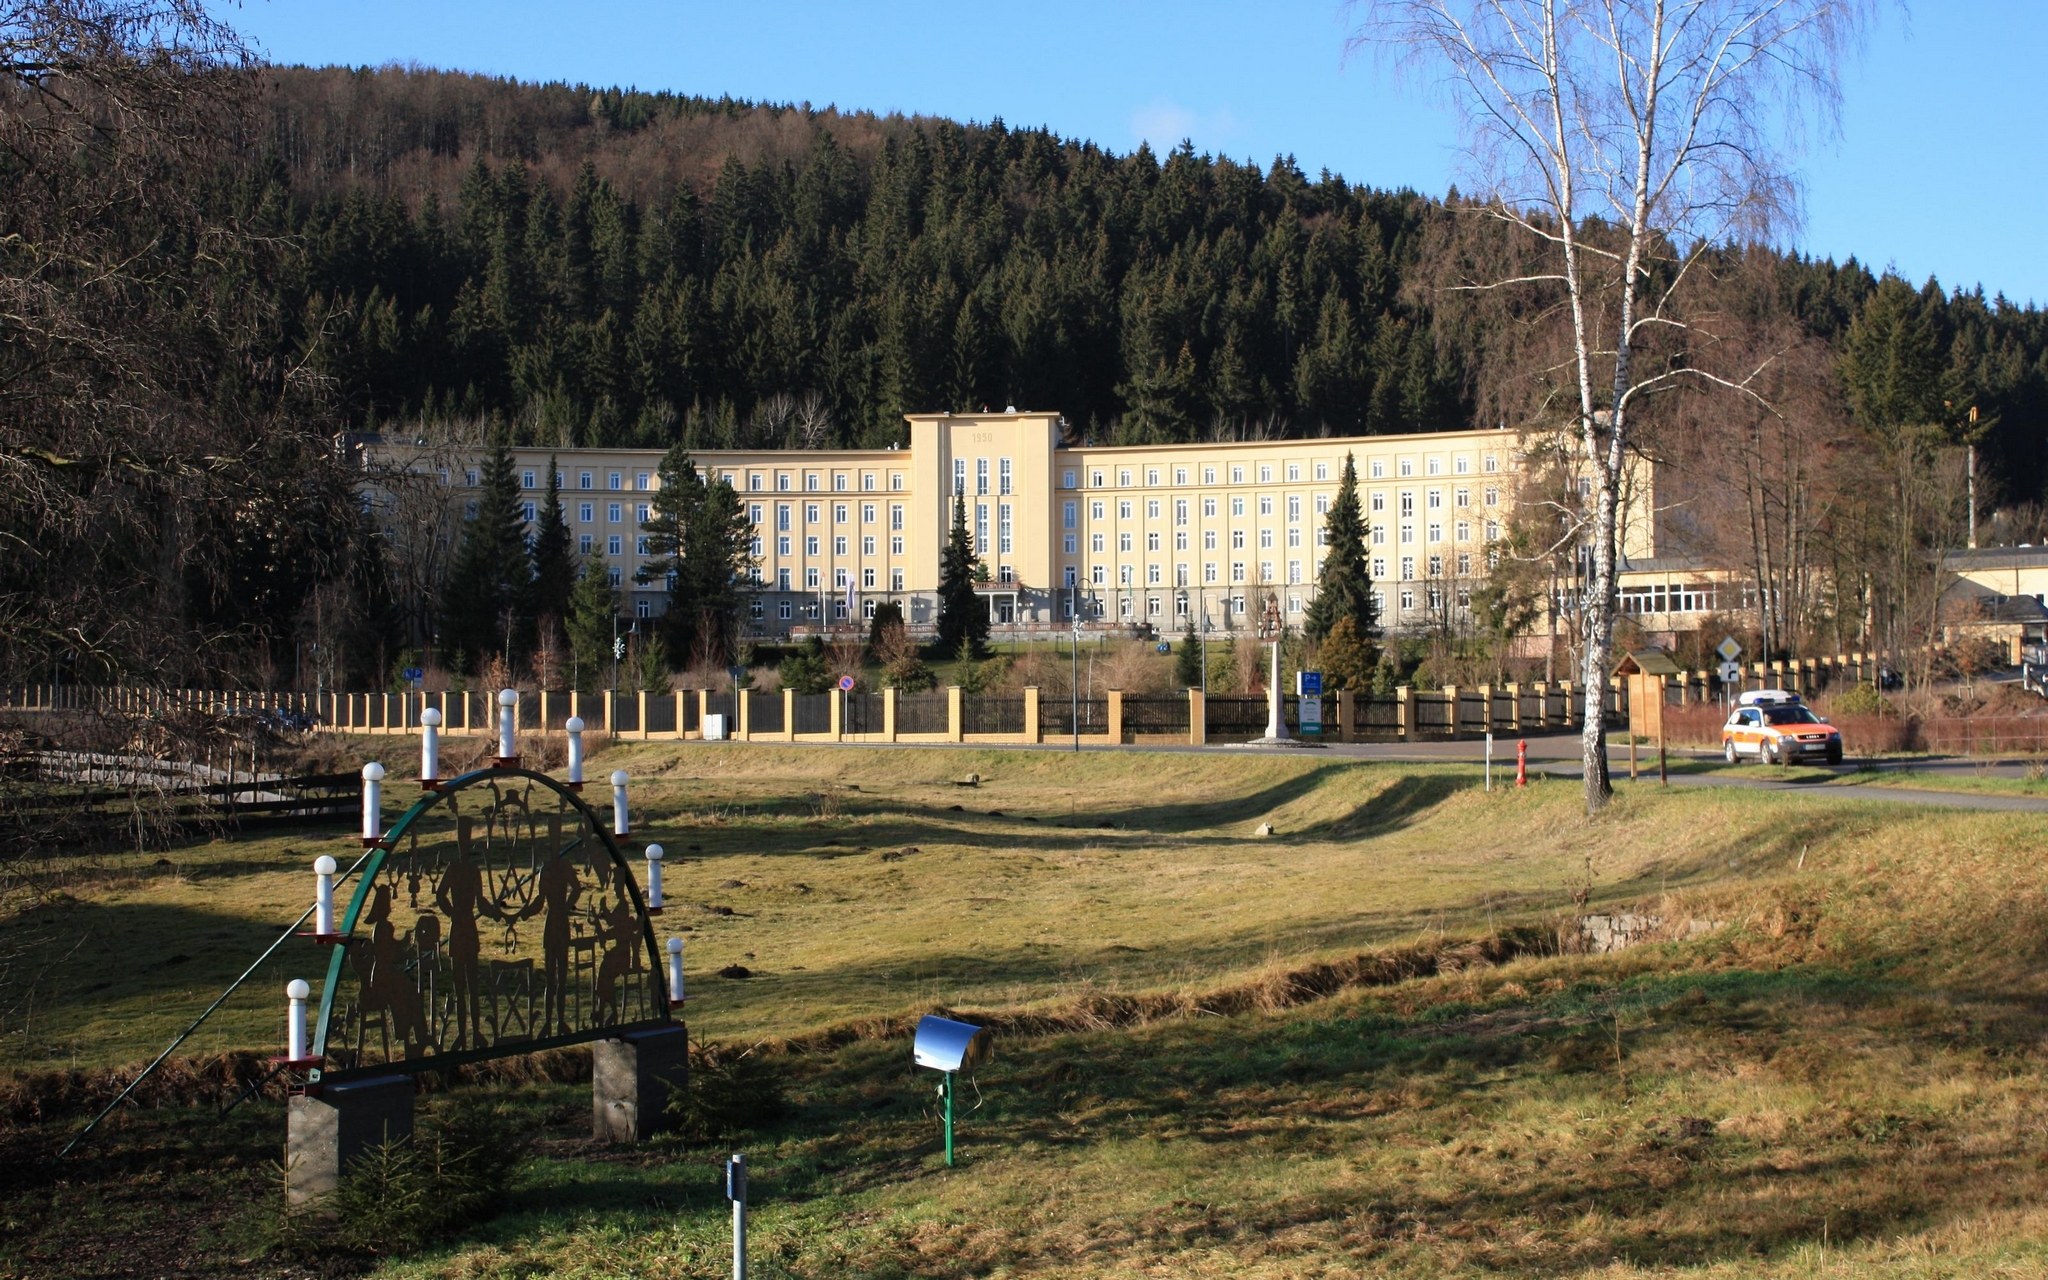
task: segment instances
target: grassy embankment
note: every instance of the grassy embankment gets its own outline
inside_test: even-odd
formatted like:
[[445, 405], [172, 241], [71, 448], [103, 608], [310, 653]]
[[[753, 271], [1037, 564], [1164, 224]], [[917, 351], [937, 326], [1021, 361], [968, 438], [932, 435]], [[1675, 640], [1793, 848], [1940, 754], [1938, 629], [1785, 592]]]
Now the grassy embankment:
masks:
[[[743, 963], [755, 978], [699, 978], [690, 1023], [699, 1037], [786, 1043], [794, 1112], [743, 1142], [755, 1169], [759, 1272], [857, 1276], [1024, 1274], [1257, 1276], [1383, 1274], [2020, 1275], [2048, 1270], [2048, 1077], [2034, 1057], [2048, 1030], [2042, 962], [2048, 888], [2036, 818], [1901, 809], [1851, 797], [1633, 789], [1597, 824], [1582, 819], [1570, 783], [1481, 795], [1468, 768], [1401, 769], [1296, 758], [632, 748], [606, 754], [645, 776], [646, 833], [671, 849], [671, 898], [688, 909], [693, 973]], [[168, 869], [111, 858], [73, 879], [71, 900], [19, 919], [186, 950], [180, 965], [51, 975], [31, 1034], [1, 1041], [7, 1067], [140, 1057], [262, 934], [301, 898], [312, 841], [185, 849]], [[395, 1276], [719, 1274], [725, 1227], [708, 1151], [598, 1154], [577, 1138], [588, 1099], [576, 1086], [526, 1085], [503, 1097], [542, 1139], [503, 1215], [433, 1254], [383, 1264]], [[266, 1207], [279, 1118], [248, 1107], [221, 1129], [172, 1111], [132, 1121], [54, 1191], [12, 1197], [0, 1266], [37, 1272], [142, 1233], [168, 1200], [191, 1220], [185, 1241], [218, 1240], [266, 1274], [249, 1223]], [[894, 1019], [935, 1003], [989, 1016], [1011, 1032], [967, 1096], [961, 1169], [938, 1168], [929, 1078], [885, 1032]], [[1592, 958], [1477, 942], [1552, 924], [1588, 904], [1636, 905], [1721, 925], [1703, 938]]]

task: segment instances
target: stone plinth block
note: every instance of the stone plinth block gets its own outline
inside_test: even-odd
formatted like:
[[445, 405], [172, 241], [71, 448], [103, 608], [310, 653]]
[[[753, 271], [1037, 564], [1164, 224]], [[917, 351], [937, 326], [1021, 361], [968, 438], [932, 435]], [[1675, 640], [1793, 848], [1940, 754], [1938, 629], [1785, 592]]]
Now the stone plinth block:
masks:
[[672, 1093], [688, 1086], [687, 1032], [682, 1024], [671, 1027], [651, 1029], [593, 1043], [593, 1135], [601, 1141], [639, 1142], [674, 1127], [666, 1109]]
[[317, 1094], [289, 1098], [286, 1163], [288, 1199], [293, 1204], [301, 1204], [330, 1195], [353, 1162], [380, 1145], [408, 1139], [414, 1130], [415, 1082], [409, 1075], [386, 1075], [324, 1086]]

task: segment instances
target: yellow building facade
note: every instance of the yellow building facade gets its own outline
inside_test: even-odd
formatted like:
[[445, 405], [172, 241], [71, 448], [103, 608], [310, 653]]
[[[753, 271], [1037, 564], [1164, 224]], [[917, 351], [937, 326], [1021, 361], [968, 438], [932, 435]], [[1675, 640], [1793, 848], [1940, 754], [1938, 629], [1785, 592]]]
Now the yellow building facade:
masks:
[[[869, 616], [881, 601], [898, 601], [915, 630], [935, 622], [940, 559], [958, 496], [987, 580], [982, 586], [997, 632], [1017, 634], [1096, 628], [1257, 632], [1272, 616], [1298, 627], [1314, 595], [1328, 507], [1335, 499], [1347, 455], [1355, 460], [1371, 571], [1388, 631], [1417, 630], [1460, 615], [1483, 580], [1517, 492], [1519, 441], [1509, 430], [1452, 431], [1411, 435], [1116, 447], [1073, 444], [1058, 413], [908, 414], [909, 444], [904, 448], [849, 451], [703, 451], [692, 456], [701, 473], [738, 491], [751, 524], [760, 589], [751, 607], [750, 630], [769, 637]], [[664, 585], [633, 582], [648, 552], [642, 529], [659, 483], [659, 450], [517, 450], [513, 452], [530, 522], [537, 514], [552, 457], [572, 542], [580, 554], [602, 554], [636, 615], [651, 616], [666, 607]], [[365, 459], [372, 471], [434, 473], [444, 488], [475, 487], [480, 464], [474, 451], [453, 458], [419, 447], [377, 444]], [[1625, 523], [1624, 553], [1633, 560], [1655, 557], [1655, 521], [1633, 515]], [[1654, 511], [1653, 478], [1646, 467], [1631, 485], [1630, 512]]]

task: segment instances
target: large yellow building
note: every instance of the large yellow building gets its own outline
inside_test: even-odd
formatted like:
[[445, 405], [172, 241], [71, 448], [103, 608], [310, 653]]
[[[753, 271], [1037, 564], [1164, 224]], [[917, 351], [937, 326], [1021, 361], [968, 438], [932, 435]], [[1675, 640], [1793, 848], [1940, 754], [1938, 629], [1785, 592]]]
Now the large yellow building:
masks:
[[[935, 621], [940, 560], [957, 494], [989, 581], [983, 586], [997, 630], [1025, 634], [1082, 625], [1181, 631], [1191, 617], [1198, 629], [1255, 632], [1276, 608], [1282, 622], [1298, 626], [1313, 597], [1325, 523], [1348, 454], [1355, 459], [1382, 624], [1394, 632], [1457, 616], [1487, 574], [1490, 548], [1502, 535], [1519, 471], [1518, 437], [1507, 430], [1453, 431], [1410, 435], [1120, 447], [1072, 444], [1057, 413], [908, 414], [909, 445], [899, 449], [847, 451], [705, 451], [692, 456], [702, 473], [739, 491], [751, 523], [761, 588], [751, 607], [753, 630], [769, 636], [870, 614], [879, 601], [898, 601], [915, 629]], [[515, 462], [531, 521], [545, 492], [550, 456], [558, 472], [564, 512], [579, 552], [603, 554], [639, 616], [658, 614], [666, 603], [660, 583], [637, 587], [633, 579], [648, 550], [640, 530], [658, 482], [659, 450], [518, 450]], [[430, 450], [382, 444], [370, 451], [370, 465], [419, 472], [435, 468]], [[1624, 553], [1633, 560], [1655, 557], [1654, 520], [1627, 520]], [[474, 452], [439, 465], [439, 483], [456, 489], [479, 482]], [[1631, 511], [1655, 510], [1647, 468], [1629, 496]]]

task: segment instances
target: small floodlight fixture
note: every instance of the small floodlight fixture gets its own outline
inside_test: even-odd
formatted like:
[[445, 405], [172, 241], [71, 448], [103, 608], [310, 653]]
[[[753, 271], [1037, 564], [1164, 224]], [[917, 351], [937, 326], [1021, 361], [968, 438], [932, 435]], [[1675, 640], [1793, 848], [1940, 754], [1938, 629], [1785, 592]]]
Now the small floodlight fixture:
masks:
[[919, 1022], [914, 1037], [913, 1058], [916, 1065], [940, 1071], [943, 1075], [938, 1088], [944, 1107], [944, 1135], [946, 1164], [954, 1165], [954, 1086], [956, 1072], [987, 1062], [992, 1055], [991, 1034], [985, 1028], [935, 1015], [925, 1015]]

